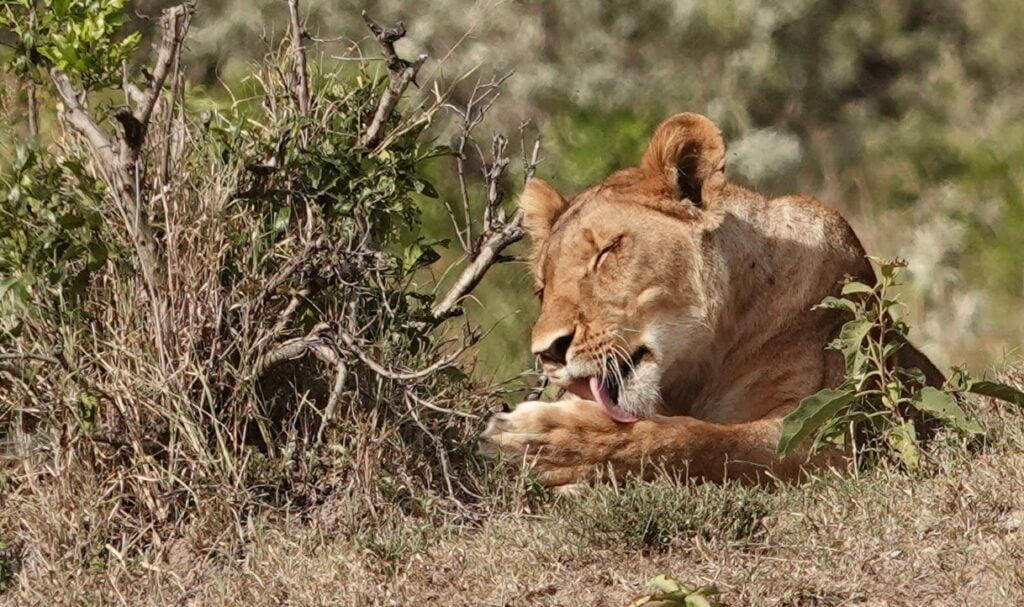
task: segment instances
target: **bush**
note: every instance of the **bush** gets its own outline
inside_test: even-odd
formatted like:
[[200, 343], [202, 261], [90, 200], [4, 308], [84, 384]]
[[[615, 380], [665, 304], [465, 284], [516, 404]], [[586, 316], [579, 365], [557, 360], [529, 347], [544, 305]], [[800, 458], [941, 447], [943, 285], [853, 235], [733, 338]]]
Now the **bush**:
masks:
[[[386, 70], [369, 63], [337, 74], [307, 67], [297, 4], [291, 3], [291, 42], [255, 68], [238, 102], [200, 112], [194, 108], [178, 61], [194, 10], [189, 3], [164, 10], [156, 61], [144, 81], [127, 78], [118, 85], [131, 104], [121, 107], [86, 103], [109, 96], [107, 67], [70, 66], [46, 53], [33, 54], [41, 74], [49, 73], [64, 129], [49, 149], [22, 146], [3, 178], [7, 201], [0, 217], [0, 435], [11, 455], [3, 460], [4, 507], [0, 536], [15, 547], [22, 571], [59, 576], [147, 554], [163, 555], [183, 538], [195, 554], [232, 554], [245, 539], [252, 517], [302, 514], [330, 500], [346, 499], [353, 522], [385, 511], [457, 516], [483, 493], [470, 450], [480, 414], [490, 401], [457, 367], [478, 337], [470, 322], [459, 322], [460, 303], [523, 230], [501, 207], [508, 163], [502, 137], [479, 160], [488, 169], [483, 198], [484, 218], [469, 239], [471, 225], [457, 223], [468, 261], [447, 292], [436, 291], [440, 241], [419, 235], [420, 208], [437, 195], [419, 170], [426, 160], [453, 152], [430, 142], [424, 129], [451, 108], [442, 96], [401, 103], [424, 60], [406, 61], [393, 52], [405, 29], [368, 24], [387, 57]], [[489, 102], [459, 114], [463, 137], [469, 142]], [[68, 27], [89, 23], [91, 2], [71, 0]], [[385, 561], [393, 556], [389, 544], [354, 533]], [[474, 91], [478, 103], [498, 96], [493, 82]], [[51, 30], [36, 45], [55, 45], [63, 31]], [[111, 45], [117, 29], [99, 33]], [[5, 555], [0, 580], [11, 569]]]

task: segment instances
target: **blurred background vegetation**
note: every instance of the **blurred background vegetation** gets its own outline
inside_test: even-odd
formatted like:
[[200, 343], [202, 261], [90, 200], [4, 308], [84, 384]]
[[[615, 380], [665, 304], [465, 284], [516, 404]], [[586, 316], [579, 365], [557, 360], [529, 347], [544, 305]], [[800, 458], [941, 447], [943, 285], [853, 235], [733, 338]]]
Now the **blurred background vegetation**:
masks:
[[[766, 194], [809, 193], [844, 211], [872, 254], [907, 258], [911, 274], [904, 292], [916, 341], [943, 366], [965, 362], [976, 369], [1019, 358], [1018, 346], [1024, 341], [1024, 236], [1024, 4], [992, 0], [873, 1], [799, 0], [777, 3], [706, 0], [572, 3], [539, 0], [491, 1], [375, 2], [308, 0], [304, 4], [322, 61], [338, 70], [351, 69], [340, 57], [355, 46], [377, 53], [358, 15], [364, 9], [380, 20], [405, 20], [410, 35], [398, 47], [406, 57], [425, 51], [430, 57], [419, 80], [455, 82], [455, 98], [467, 94], [477, 80], [514, 70], [486, 127], [514, 134], [528, 118], [544, 137], [540, 175], [570, 195], [615, 169], [636, 163], [652, 128], [666, 115], [683, 110], [703, 112], [720, 123], [730, 143], [729, 176]], [[197, 107], [224, 105], [243, 90], [250, 65], [276, 46], [288, 29], [278, 0], [201, 0], [186, 54], [193, 83], [189, 101]], [[528, 335], [535, 308], [527, 270], [522, 264], [507, 264], [492, 271], [473, 305], [489, 332], [480, 351], [479, 375], [498, 380], [511, 379], [529, 366]], [[1, 139], [11, 143], [25, 138], [24, 90], [9, 71], [0, 98], [6, 116]], [[430, 236], [447, 236], [451, 227], [438, 201], [426, 201], [424, 217]], [[443, 197], [456, 198], [459, 187], [449, 162], [437, 162], [432, 177]], [[145, 20], [170, 3], [143, 0], [128, 4], [135, 14], [134, 29], [146, 31]], [[437, 131], [437, 143], [446, 143], [453, 133]], [[13, 145], [5, 143], [2, 158], [13, 158]], [[43, 138], [52, 117], [43, 116]]]

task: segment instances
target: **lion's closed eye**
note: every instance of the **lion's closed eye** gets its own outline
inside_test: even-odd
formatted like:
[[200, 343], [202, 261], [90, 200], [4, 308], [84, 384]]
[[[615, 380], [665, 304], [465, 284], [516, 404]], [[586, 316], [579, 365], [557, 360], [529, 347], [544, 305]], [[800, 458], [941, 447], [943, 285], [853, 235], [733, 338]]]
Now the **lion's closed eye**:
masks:
[[624, 236], [621, 234], [612, 239], [603, 247], [601, 249], [594, 258], [592, 267], [595, 270], [601, 267], [601, 266], [611, 253], [615, 252], [620, 246]]

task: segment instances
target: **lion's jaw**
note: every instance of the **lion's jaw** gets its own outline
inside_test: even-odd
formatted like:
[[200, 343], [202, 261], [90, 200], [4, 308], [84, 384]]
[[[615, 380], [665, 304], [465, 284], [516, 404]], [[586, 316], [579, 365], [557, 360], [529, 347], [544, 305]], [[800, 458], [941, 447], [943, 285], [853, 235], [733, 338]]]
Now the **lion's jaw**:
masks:
[[[602, 343], [583, 341], [568, 351], [565, 365], [545, 360], [542, 364], [545, 374], [554, 385], [564, 388], [576, 396], [603, 404], [610, 416], [618, 421], [635, 421], [626, 418], [648, 418], [661, 414], [672, 414], [666, 407], [665, 395], [691, 392], [693, 378], [699, 378], [709, 358], [710, 330], [705, 321], [696, 317], [677, 316], [669, 318], [658, 317], [630, 326], [620, 326], [601, 330], [606, 334], [636, 336], [630, 339], [620, 338]], [[597, 389], [592, 380], [596, 378], [602, 387]]]

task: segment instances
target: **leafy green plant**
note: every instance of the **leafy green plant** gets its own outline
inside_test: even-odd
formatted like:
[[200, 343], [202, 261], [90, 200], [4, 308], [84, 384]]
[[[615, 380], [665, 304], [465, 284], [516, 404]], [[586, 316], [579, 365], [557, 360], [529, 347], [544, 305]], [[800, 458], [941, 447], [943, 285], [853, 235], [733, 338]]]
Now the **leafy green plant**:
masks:
[[722, 592], [713, 586], [702, 586], [696, 587], [685, 585], [675, 578], [665, 575], [660, 575], [649, 581], [649, 586], [654, 588], [656, 592], [639, 597], [630, 603], [628, 607], [640, 607], [648, 605], [660, 605], [666, 607], [676, 606], [683, 607], [721, 607], [722, 603], [715, 602], [714, 597]]
[[791, 454], [807, 439], [813, 437], [812, 453], [828, 447], [851, 447], [863, 457], [887, 456], [911, 471], [920, 467], [923, 437], [919, 430], [943, 425], [963, 435], [983, 434], [982, 426], [961, 408], [961, 394], [972, 392], [1024, 405], [1024, 394], [998, 382], [973, 380], [961, 368], [940, 388], [928, 386], [920, 369], [900, 366], [897, 355], [907, 343], [908, 325], [900, 316], [901, 305], [894, 291], [905, 261], [870, 258], [879, 271], [880, 278], [874, 286], [851, 280], [844, 284], [839, 297], [827, 297], [815, 309], [840, 310], [853, 316], [844, 324], [838, 336], [828, 347], [841, 353], [845, 361], [846, 379], [839, 387], [824, 389], [802, 400], [796, 409], [785, 417], [777, 451], [782, 458]]
[[100, 182], [89, 176], [80, 162], [74, 159], [58, 160], [30, 145], [19, 145], [10, 168], [0, 174], [0, 196], [4, 197], [0, 211], [0, 301], [9, 296], [20, 304], [34, 303], [44, 307], [76, 302], [82, 296], [91, 276], [106, 263], [112, 246], [108, 241], [100, 209], [104, 188]]
[[132, 33], [118, 40], [117, 35], [129, 19], [124, 10], [125, 0], [12, 0], [4, 2], [0, 15], [0, 29], [10, 30], [16, 41], [11, 67], [16, 74], [41, 82], [38, 71], [53, 68], [61, 69], [77, 79], [85, 89], [91, 90], [121, 82], [121, 66], [135, 50], [140, 39], [140, 33]]

